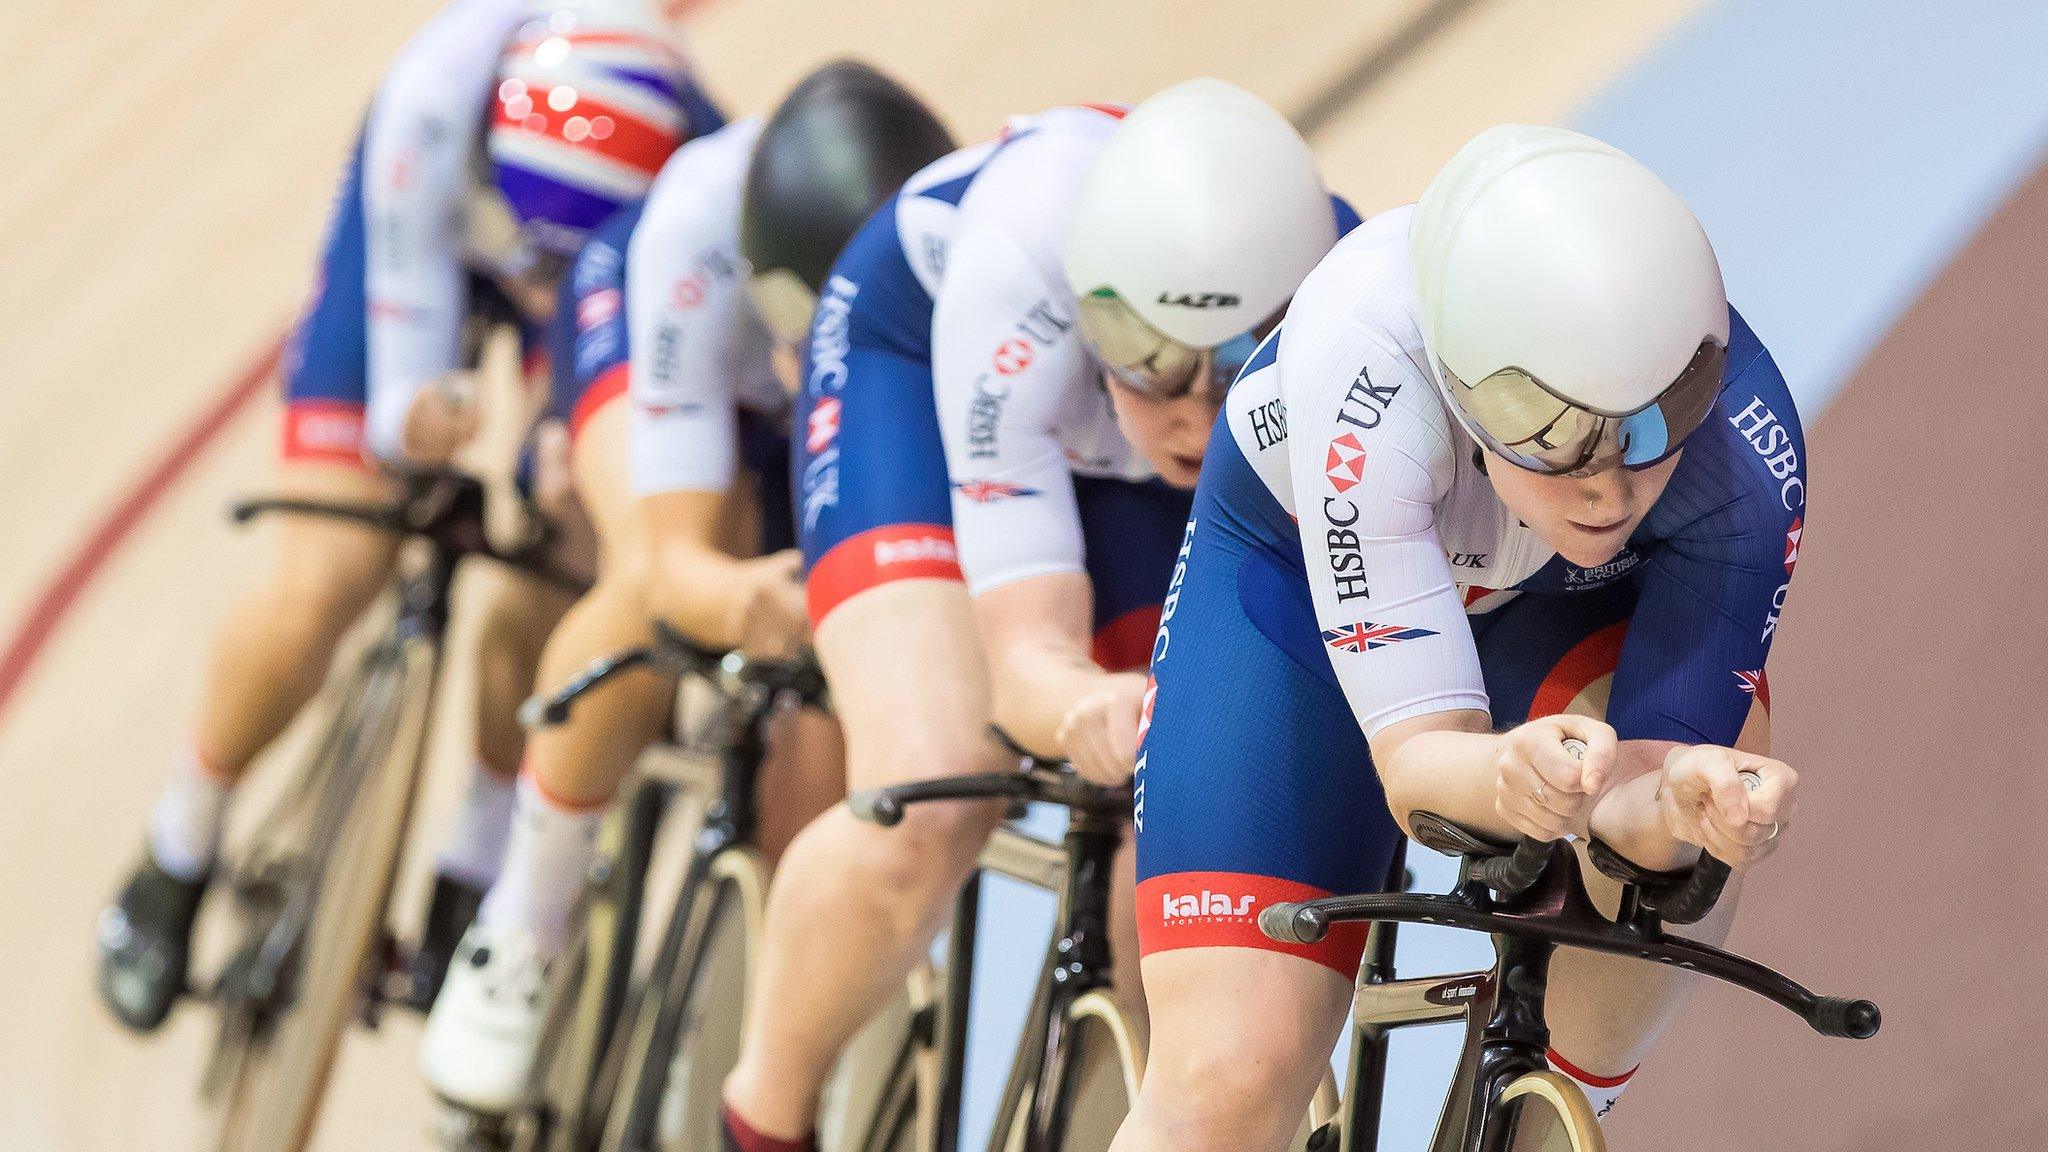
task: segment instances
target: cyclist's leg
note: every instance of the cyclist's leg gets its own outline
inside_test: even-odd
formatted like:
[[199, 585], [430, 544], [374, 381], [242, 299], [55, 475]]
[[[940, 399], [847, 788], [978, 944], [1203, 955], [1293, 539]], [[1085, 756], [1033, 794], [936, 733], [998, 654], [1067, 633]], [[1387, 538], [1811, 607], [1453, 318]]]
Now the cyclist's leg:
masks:
[[[1093, 598], [1094, 661], [1109, 672], [1144, 670], [1150, 662], [1162, 609], [1161, 601], [1185, 540], [1192, 494], [1155, 483], [1136, 484], [1114, 479], [1078, 476], [1073, 480]], [[1111, 954], [1114, 965], [1112, 994], [1127, 1016], [1144, 1032], [1147, 1005], [1141, 982], [1134, 896], [1136, 857], [1135, 836], [1128, 836], [1120, 847], [1112, 880]]]
[[[1635, 585], [1628, 582], [1597, 591], [1565, 596], [1522, 596], [1474, 621], [1496, 725], [1509, 726], [1534, 717], [1567, 711], [1605, 718], [1613, 676], [1635, 604]], [[1691, 984], [1679, 970], [1565, 947], [1552, 959], [1545, 1012], [1552, 1033], [1551, 1065], [1578, 1081], [1600, 1115], [1611, 1107], [1658, 1036], [1682, 1006]], [[1716, 945], [1725, 939], [1739, 896], [1741, 876], [1732, 876], [1714, 912], [1698, 923], [1671, 930]], [[1619, 885], [1590, 867], [1581, 848], [1582, 871], [1595, 904], [1611, 916], [1619, 904]], [[1745, 749], [1768, 752], [1768, 718], [1759, 699], [1737, 744]]]
[[1147, 1067], [1135, 1107], [1113, 1146], [1121, 1152], [1281, 1150], [1294, 1135], [1329, 1061], [1364, 942], [1363, 925], [1341, 925], [1316, 947], [1277, 944], [1259, 933], [1256, 916], [1271, 902], [1377, 889], [1398, 838], [1359, 729], [1320, 649], [1308, 589], [1299, 569], [1241, 538], [1207, 493], [1207, 475], [1189, 531], [1189, 562], [1178, 569], [1155, 647], [1153, 701], [1138, 760], [1138, 914], [1152, 1032]]
[[[803, 538], [816, 643], [846, 733], [850, 787], [869, 788], [916, 779], [1014, 767], [987, 736], [989, 686], [967, 594], [954, 559], [949, 499], [928, 367], [919, 359], [857, 343], [848, 351], [836, 433], [811, 437], [798, 464], [805, 482]], [[770, 892], [764, 956], [740, 1060], [725, 1092], [730, 1108], [750, 1132], [801, 1141], [814, 1129], [818, 1093], [846, 1041], [889, 999], [929, 944], [1001, 810], [995, 805], [948, 804], [913, 807], [899, 827], [883, 829], [860, 823], [843, 807], [835, 807], [800, 832], [784, 855]], [[798, 411], [795, 428], [809, 428], [808, 412]]]

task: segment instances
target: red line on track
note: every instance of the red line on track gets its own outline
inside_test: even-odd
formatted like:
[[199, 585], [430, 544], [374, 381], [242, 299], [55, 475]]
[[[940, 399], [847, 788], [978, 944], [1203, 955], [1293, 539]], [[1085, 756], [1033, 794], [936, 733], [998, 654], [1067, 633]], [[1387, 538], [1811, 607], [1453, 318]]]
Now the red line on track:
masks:
[[282, 349], [282, 339], [275, 340], [218, 395], [103, 516], [36, 596], [31, 607], [0, 650], [0, 718], [4, 715], [37, 658], [84, 593], [126, 541], [241, 410], [261, 393], [277, 368]]

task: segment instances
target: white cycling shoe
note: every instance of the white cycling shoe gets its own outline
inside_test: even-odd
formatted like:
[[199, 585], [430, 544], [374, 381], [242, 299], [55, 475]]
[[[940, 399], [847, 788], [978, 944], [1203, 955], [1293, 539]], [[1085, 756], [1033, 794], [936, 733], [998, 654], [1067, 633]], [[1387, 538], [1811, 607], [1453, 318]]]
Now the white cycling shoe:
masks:
[[550, 997], [547, 973], [551, 957], [543, 954], [537, 937], [528, 930], [489, 927], [477, 922], [464, 934], [428, 1019], [420, 1054], [420, 1068], [431, 1089], [449, 1102], [478, 1113], [505, 1114], [520, 1102], [528, 1083]]

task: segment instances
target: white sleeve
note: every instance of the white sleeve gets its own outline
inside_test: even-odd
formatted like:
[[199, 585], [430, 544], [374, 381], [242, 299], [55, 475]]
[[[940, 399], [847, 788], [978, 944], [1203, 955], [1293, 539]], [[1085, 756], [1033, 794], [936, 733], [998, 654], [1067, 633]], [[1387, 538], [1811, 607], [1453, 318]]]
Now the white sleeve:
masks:
[[414, 396], [427, 382], [459, 366], [461, 328], [467, 303], [463, 263], [463, 212], [470, 160], [480, 144], [497, 57], [519, 9], [512, 0], [460, 0], [444, 9], [404, 47], [378, 90], [368, 122], [363, 176], [366, 223], [367, 366], [368, 382], [367, 440], [372, 452], [387, 459], [398, 453], [405, 415]]
[[1290, 316], [1283, 327], [1278, 362], [1288, 414], [1289, 460], [1306, 571], [1326, 655], [1367, 737], [1397, 721], [1448, 710], [1489, 709], [1474, 640], [1435, 528], [1435, 507], [1453, 478], [1452, 443], [1441, 404], [1407, 359], [1392, 353], [1360, 325], [1341, 316], [1316, 315], [1299, 320]]
[[760, 370], [768, 355], [767, 337], [744, 299], [739, 258], [724, 228], [708, 227], [704, 212], [660, 213], [653, 202], [631, 239], [627, 265], [631, 399], [630, 464], [632, 491], [636, 496], [675, 491], [723, 491], [730, 487], [737, 467], [736, 392], [743, 373]]
[[948, 275], [935, 301], [932, 357], [937, 406], [953, 488], [952, 507], [959, 559], [971, 593], [978, 594], [1001, 585], [1047, 574], [1085, 571], [1083, 538], [1070, 470], [1056, 432], [1057, 416], [1070, 402], [1070, 389], [1092, 386], [1066, 287], [1052, 283], [1001, 228], [963, 226], [948, 256]]

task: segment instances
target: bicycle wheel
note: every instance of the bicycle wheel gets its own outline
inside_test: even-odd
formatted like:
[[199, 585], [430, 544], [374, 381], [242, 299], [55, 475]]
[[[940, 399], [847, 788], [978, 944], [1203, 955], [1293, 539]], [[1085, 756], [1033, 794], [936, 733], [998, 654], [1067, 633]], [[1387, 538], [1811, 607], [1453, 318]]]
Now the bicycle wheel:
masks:
[[431, 706], [437, 646], [424, 638], [380, 640], [365, 653], [324, 745], [303, 843], [264, 868], [275, 895], [221, 982], [223, 1026], [211, 1084], [219, 1098], [219, 1130], [214, 1146], [223, 1152], [298, 1152], [309, 1140], [338, 1044], [375, 970], [373, 962], [411, 810]]
[[1525, 1073], [1509, 1083], [1500, 1096], [1498, 1107], [1512, 1109], [1510, 1116], [1515, 1125], [1515, 1138], [1510, 1146], [1518, 1152], [1606, 1152], [1605, 1139], [1596, 1116], [1580, 1087], [1566, 1075], [1546, 1069]]
[[1007, 1120], [1003, 1147], [1008, 1152], [1021, 1152], [1032, 1144], [1029, 1137], [1033, 1122], [1043, 1122], [1059, 1139], [1048, 1147], [1068, 1152], [1105, 1152], [1135, 1101], [1145, 1056], [1134, 1024], [1104, 991], [1091, 991], [1077, 998], [1068, 1008], [1062, 1037], [1058, 1039], [1062, 1062], [1058, 1077], [1050, 1085], [1058, 1096], [1042, 1109], [1035, 1098], [1035, 1087], [1020, 1098], [1014, 1113]]
[[719, 1147], [722, 1084], [736, 1062], [756, 962], [765, 904], [766, 873], [753, 851], [735, 848], [714, 857], [676, 914], [688, 917], [666, 980], [650, 986], [637, 1007], [602, 1148], [609, 1152], [648, 1152]]
[[558, 970], [558, 985], [549, 1016], [544, 1023], [527, 1101], [515, 1119], [510, 1147], [517, 1152], [589, 1152], [600, 1141], [616, 1063], [608, 1059], [616, 1024], [625, 1006], [632, 972], [645, 867], [664, 805], [659, 787], [642, 783], [602, 827], [592, 877], [576, 919], [579, 929]]

